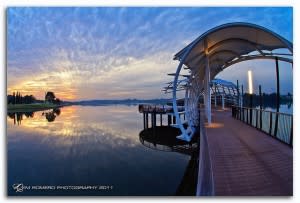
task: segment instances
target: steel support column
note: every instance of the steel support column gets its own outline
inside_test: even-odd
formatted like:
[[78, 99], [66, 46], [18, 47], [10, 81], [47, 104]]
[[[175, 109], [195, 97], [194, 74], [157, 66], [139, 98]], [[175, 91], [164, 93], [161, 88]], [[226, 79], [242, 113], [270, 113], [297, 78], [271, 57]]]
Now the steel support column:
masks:
[[278, 59], [276, 56], [275, 60], [276, 64], [276, 82], [277, 86], [276, 101], [276, 112], [277, 112], [275, 120], [275, 125], [274, 134], [275, 138], [277, 136], [278, 124], [278, 114], [280, 106], [280, 83], [279, 68]]
[[260, 129], [261, 131], [262, 127], [262, 113], [263, 107], [262, 98], [262, 94], [261, 85], [259, 85], [259, 96], [260, 110], [260, 120], [259, 118], [260, 122], [260, 125], [259, 123]]
[[205, 107], [207, 119], [208, 124], [211, 124], [211, 97], [210, 80], [210, 71], [209, 56], [207, 52], [207, 48], [208, 49], [206, 41], [205, 42], [206, 57], [205, 72], [205, 89], [204, 93], [205, 101]]
[[244, 93], [243, 84], [241, 87], [241, 108], [243, 108], [243, 103]]
[[225, 107], [225, 101], [224, 94], [220, 95], [222, 96], [222, 108], [224, 111]]

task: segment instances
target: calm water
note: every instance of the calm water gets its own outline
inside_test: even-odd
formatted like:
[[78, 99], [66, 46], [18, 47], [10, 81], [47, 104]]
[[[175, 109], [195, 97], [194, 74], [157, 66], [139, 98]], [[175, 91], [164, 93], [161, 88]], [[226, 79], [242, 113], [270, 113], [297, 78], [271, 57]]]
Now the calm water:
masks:
[[[15, 195], [174, 195], [182, 182], [184, 174], [190, 160], [190, 156], [182, 153], [161, 151], [148, 148], [140, 143], [139, 134], [143, 128], [142, 115], [138, 113], [136, 106], [99, 106], [95, 107], [85, 106], [69, 106], [56, 111], [49, 110], [44, 112], [27, 113], [21, 117], [7, 115], [7, 127], [8, 195]], [[73, 186], [95, 186], [97, 189], [86, 188], [79, 190]], [[16, 192], [17, 184], [21, 184], [23, 191]], [[58, 186], [72, 186], [68, 188], [55, 188]]]
[[[293, 114], [293, 105], [291, 104], [289, 105], [285, 104], [281, 104], [279, 110], [279, 112], [283, 113], [292, 114]], [[276, 110], [277, 109], [268, 107], [264, 110], [267, 110], [276, 112]], [[259, 108], [258, 106], [257, 108]]]

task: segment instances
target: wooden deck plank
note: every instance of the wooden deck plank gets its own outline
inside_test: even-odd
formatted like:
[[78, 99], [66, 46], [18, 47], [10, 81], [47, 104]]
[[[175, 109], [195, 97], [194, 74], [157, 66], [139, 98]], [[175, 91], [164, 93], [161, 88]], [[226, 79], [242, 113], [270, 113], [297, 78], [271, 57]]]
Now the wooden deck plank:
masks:
[[242, 122], [231, 117], [231, 111], [213, 110], [212, 115], [212, 126], [206, 126], [206, 132], [211, 160], [215, 189], [215, 195], [225, 196], [254, 195], [271, 196], [275, 195], [284, 196], [289, 196], [293, 195], [293, 150], [288, 146], [278, 141], [250, 126]]

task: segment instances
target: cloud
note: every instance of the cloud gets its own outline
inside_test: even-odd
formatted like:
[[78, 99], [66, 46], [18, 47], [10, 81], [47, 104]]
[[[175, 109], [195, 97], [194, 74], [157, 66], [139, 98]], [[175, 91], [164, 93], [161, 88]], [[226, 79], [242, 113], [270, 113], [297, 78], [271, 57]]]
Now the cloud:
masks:
[[8, 90], [36, 91], [34, 93], [42, 96], [35, 87], [41, 86], [43, 90], [48, 88], [63, 92], [62, 96], [66, 99], [87, 99], [91, 97], [107, 98], [142, 97], [162, 97], [160, 90], [168, 78], [163, 74], [176, 71], [177, 62], [172, 61], [173, 55], [205, 31], [215, 26], [232, 21], [243, 21], [256, 23], [274, 30], [290, 40], [292, 39], [292, 8], [213, 8], [206, 7], [186, 8], [68, 8], [31, 8], [13, 7], [7, 9], [7, 58]]

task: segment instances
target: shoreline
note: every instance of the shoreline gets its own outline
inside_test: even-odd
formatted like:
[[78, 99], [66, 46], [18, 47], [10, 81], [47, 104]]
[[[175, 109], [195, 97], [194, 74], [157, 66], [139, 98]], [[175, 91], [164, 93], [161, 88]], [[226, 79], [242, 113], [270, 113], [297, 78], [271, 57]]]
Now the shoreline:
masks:
[[62, 104], [58, 105], [54, 104], [36, 103], [34, 104], [8, 104], [7, 107], [7, 113], [14, 113], [31, 112], [40, 111], [45, 110], [57, 108], [62, 108], [60, 107], [66, 106], [66, 104]]

